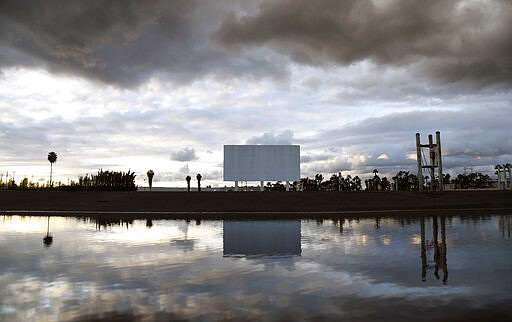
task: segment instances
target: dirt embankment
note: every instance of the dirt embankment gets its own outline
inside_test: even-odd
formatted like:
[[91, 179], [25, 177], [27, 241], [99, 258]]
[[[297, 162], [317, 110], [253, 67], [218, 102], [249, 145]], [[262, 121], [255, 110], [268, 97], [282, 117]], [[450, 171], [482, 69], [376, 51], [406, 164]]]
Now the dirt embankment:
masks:
[[125, 214], [143, 217], [147, 216], [169, 218], [189, 217], [198, 218], [224, 218], [240, 216], [247, 217], [283, 218], [326, 217], [338, 214], [351, 214], [361, 216], [386, 216], [429, 213], [447, 214], [475, 212], [479, 214], [508, 213], [512, 212], [512, 191], [452, 191], [439, 193], [397, 192], [200, 192], [72, 192], [50, 191], [0, 191], [0, 214], [54, 215], [65, 216]]

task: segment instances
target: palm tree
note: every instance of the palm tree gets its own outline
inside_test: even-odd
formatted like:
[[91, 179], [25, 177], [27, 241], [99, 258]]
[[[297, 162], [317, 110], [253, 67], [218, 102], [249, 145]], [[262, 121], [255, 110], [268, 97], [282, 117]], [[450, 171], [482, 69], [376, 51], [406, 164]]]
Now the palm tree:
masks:
[[198, 185], [198, 192], [199, 192], [201, 191], [201, 187], [200, 182], [202, 177], [201, 174], [197, 174], [196, 179], [197, 177]]
[[187, 185], [187, 189], [189, 193], [190, 191], [190, 184], [191, 178], [188, 174], [186, 177]]
[[150, 191], [152, 190], [152, 182], [154, 174], [153, 170], [149, 170], [147, 173], [149, 185]]
[[48, 157], [49, 158], [47, 158], [51, 165], [50, 180], [50, 186], [54, 187], [53, 186], [52, 177], [52, 166], [57, 160], [57, 155], [56, 153], [52, 151], [53, 152], [49, 152]]

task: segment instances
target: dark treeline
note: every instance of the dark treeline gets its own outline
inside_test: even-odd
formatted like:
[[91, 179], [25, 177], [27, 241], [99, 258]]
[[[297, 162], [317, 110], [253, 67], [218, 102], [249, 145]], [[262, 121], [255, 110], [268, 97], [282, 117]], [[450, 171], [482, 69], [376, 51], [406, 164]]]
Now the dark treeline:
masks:
[[[357, 176], [353, 177], [349, 175], [344, 177], [341, 173], [331, 175], [330, 179], [324, 180], [323, 174], [316, 174], [314, 178], [301, 178], [299, 182], [294, 182], [290, 190], [298, 191], [302, 189], [302, 191], [400, 191], [419, 191], [419, 182], [418, 175], [405, 171], [400, 171], [394, 176], [390, 180], [386, 177], [380, 177], [376, 168], [373, 176], [363, 181]], [[443, 174], [443, 182], [446, 184], [452, 184], [454, 189], [470, 189], [491, 188], [493, 185], [493, 181], [490, 176], [478, 172], [467, 174], [458, 174], [453, 180], [449, 174]], [[265, 188], [268, 191], [285, 191], [287, 187], [280, 181], [273, 184], [269, 182]], [[431, 190], [431, 178], [428, 176], [424, 176], [423, 190]], [[434, 180], [435, 189], [437, 190], [437, 180]]]
[[464, 174], [460, 174], [453, 180], [452, 180], [455, 185], [455, 188], [463, 189], [480, 188], [490, 188], [492, 183], [491, 178], [487, 175], [482, 174], [478, 172], [476, 173]]
[[[334, 174], [326, 181], [322, 174], [316, 174], [314, 178], [302, 178], [290, 187], [293, 191], [374, 191], [418, 191], [419, 183], [418, 176], [408, 171], [400, 171], [390, 179], [378, 176], [378, 171], [376, 168], [373, 172], [373, 177], [363, 180], [357, 176]], [[34, 182], [25, 177], [17, 184], [13, 177], [7, 178], [0, 176], [0, 189], [7, 190], [45, 190], [49, 189], [71, 191], [134, 191], [138, 189], [135, 183], [135, 173], [130, 171], [126, 172], [108, 171], [99, 170], [97, 174], [80, 176], [77, 181], [70, 181], [67, 185], [60, 182], [44, 183]], [[493, 187], [493, 181], [490, 176], [477, 172], [466, 174], [458, 174], [453, 180], [449, 174], [443, 174], [443, 183], [452, 184], [454, 189], [481, 189]], [[264, 190], [271, 191], [285, 191], [287, 187], [279, 180], [275, 183], [268, 183]], [[431, 190], [431, 181], [429, 176], [424, 176], [423, 190]], [[434, 180], [434, 185], [437, 185], [437, 180]]]
[[112, 191], [134, 191], [138, 188], [135, 184], [135, 173], [130, 171], [126, 172], [107, 171], [99, 170], [96, 175], [90, 175], [80, 176], [77, 182], [73, 182], [65, 188], [69, 188], [72, 190], [89, 190]]
[[49, 189], [69, 191], [133, 191], [137, 190], [137, 186], [135, 184], [135, 173], [130, 171], [126, 172], [108, 171], [99, 170], [96, 174], [87, 175], [78, 177], [78, 181], [72, 181], [67, 185], [60, 182], [50, 182], [42, 184], [30, 181], [26, 177], [18, 184], [11, 178], [4, 182], [3, 179], [0, 179], [0, 189], [19, 190], [45, 190]]

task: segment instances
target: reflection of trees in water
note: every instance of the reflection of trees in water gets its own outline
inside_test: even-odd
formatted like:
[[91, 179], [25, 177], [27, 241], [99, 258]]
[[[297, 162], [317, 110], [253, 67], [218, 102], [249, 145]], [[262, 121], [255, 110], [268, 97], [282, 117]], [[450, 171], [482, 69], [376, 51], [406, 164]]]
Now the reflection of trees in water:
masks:
[[400, 217], [395, 219], [398, 224], [402, 227], [414, 225], [418, 222], [418, 218], [412, 217]]
[[50, 247], [53, 241], [53, 236], [51, 235], [49, 230], [50, 226], [50, 216], [48, 216], [47, 223], [47, 230], [46, 235], [43, 239], [43, 243], [46, 247]]
[[432, 241], [429, 242], [426, 238], [425, 225], [425, 217], [420, 218], [421, 253], [422, 265], [421, 281], [426, 281], [427, 268], [430, 268], [427, 261], [427, 254], [428, 250], [433, 249], [434, 253], [433, 259], [434, 261], [434, 276], [438, 279], [440, 278], [439, 269], [441, 269], [443, 273], [442, 281], [445, 285], [448, 279], [447, 258], [446, 231], [446, 218], [443, 216], [440, 217], [441, 233], [441, 240], [439, 243], [439, 229], [437, 216], [432, 216]]
[[492, 220], [493, 216], [491, 215], [483, 215], [479, 216], [460, 216], [460, 221], [463, 223], [473, 223], [475, 228], [479, 226], [482, 222], [488, 222]]
[[510, 239], [512, 230], [511, 224], [512, 218], [511, 216], [500, 216], [499, 219], [499, 227], [503, 238]]
[[97, 230], [100, 230], [115, 226], [124, 226], [128, 229], [130, 225], [133, 225], [133, 220], [131, 219], [117, 218], [111, 218], [91, 217], [86, 217], [88, 218], [83, 218], [84, 223], [94, 223]]
[[[340, 228], [339, 229], [340, 234], [343, 234], [346, 227], [350, 227], [353, 221], [354, 222], [359, 223], [359, 218], [344, 217], [341, 217], [337, 218], [331, 218], [332, 224], [333, 225], [336, 227]], [[317, 225], [319, 225], [323, 224], [323, 220], [320, 224], [318, 220], [317, 221]]]
[[[188, 238], [188, 232], [190, 223], [190, 219], [187, 219], [187, 220], [180, 222], [177, 227], [184, 234], [184, 238], [182, 239], [172, 239], [170, 242], [171, 246], [174, 246], [181, 250], [185, 252], [193, 251], [194, 250], [195, 240], [191, 239], [190, 241]], [[196, 219], [196, 225], [200, 225], [200, 221]]]
[[339, 230], [340, 234], [343, 234], [344, 228], [345, 220], [344, 218], [340, 218], [339, 221]]
[[[348, 221], [348, 225], [351, 225], [352, 223], [359, 224], [360, 222], [360, 218], [358, 217], [347, 217], [344, 216], [340, 217], [330, 217], [329, 220], [331, 220], [332, 225], [336, 227], [342, 226], [344, 225], [346, 226]], [[317, 226], [322, 226], [324, 225], [324, 219], [320, 218], [321, 219], [315, 219]], [[313, 220], [309, 219], [304, 219], [302, 221], [306, 222], [310, 222]], [[343, 227], [340, 227], [341, 230], [343, 230]], [[325, 221], [327, 221], [326, 217]]]
[[101, 228], [106, 229], [107, 227], [118, 226], [124, 226], [128, 229], [130, 225], [133, 225], [133, 220], [118, 219], [102, 219], [96, 218], [95, 221], [96, 228], [97, 230], [101, 230]]

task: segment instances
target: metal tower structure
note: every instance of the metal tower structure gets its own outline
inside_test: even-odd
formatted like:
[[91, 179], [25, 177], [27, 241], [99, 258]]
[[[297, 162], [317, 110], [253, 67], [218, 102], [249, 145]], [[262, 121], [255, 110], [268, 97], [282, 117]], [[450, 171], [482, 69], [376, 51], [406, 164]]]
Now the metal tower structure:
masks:
[[[419, 191], [423, 191], [423, 178], [422, 169], [429, 169], [430, 173], [431, 183], [430, 191], [434, 191], [436, 187], [435, 183], [436, 175], [435, 169], [437, 168], [437, 173], [438, 187], [439, 191], [443, 191], [442, 159], [441, 154], [441, 147], [440, 132], [436, 130], [436, 141], [434, 145], [433, 141], [433, 137], [430, 133], [428, 136], [428, 144], [421, 144], [420, 139], [420, 134], [416, 133], [417, 164], [418, 166], [418, 179], [419, 183], [418, 187]], [[428, 162], [423, 153], [422, 148], [428, 148], [429, 153]]]

